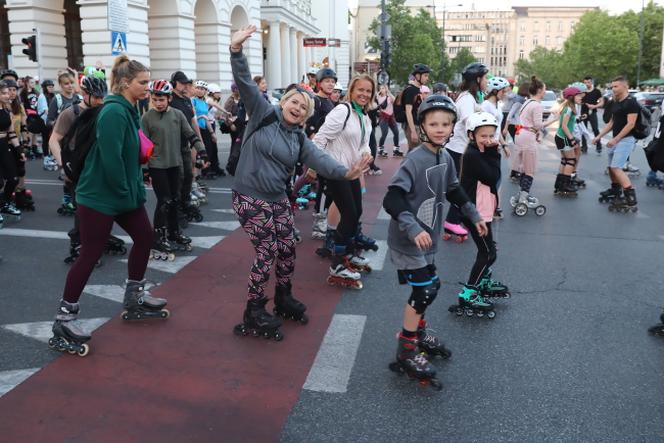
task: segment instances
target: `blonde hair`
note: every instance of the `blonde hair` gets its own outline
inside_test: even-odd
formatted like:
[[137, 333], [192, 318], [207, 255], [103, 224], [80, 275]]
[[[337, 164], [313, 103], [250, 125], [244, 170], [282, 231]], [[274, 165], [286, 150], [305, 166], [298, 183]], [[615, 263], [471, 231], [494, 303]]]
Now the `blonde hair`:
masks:
[[117, 95], [121, 94], [126, 85], [122, 83], [123, 78], [126, 82], [130, 82], [141, 72], [149, 72], [149, 69], [141, 63], [135, 60], [130, 60], [126, 54], [124, 54], [119, 56], [115, 59], [111, 74], [111, 92]]
[[365, 112], [369, 111], [375, 107], [376, 92], [376, 82], [372, 77], [367, 74], [358, 74], [353, 77], [350, 82], [348, 87], [348, 91], [342, 100], [350, 103], [352, 99], [353, 92], [357, 82], [363, 80], [370, 81], [372, 89], [372, 93], [370, 98], [368, 102], [363, 108]]
[[283, 109], [283, 105], [295, 94], [301, 94], [304, 98], [305, 102], [307, 105], [307, 111], [305, 116], [304, 121], [308, 120], [314, 113], [315, 103], [312, 97], [305, 91], [300, 91], [294, 88], [284, 94], [281, 98], [279, 102], [280, 107]]

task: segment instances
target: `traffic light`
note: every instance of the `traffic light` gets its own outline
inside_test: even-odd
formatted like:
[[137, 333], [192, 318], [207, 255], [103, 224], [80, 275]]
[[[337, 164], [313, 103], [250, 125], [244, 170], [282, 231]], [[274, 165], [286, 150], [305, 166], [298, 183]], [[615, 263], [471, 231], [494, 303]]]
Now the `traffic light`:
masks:
[[32, 35], [32, 36], [22, 39], [22, 43], [27, 47], [22, 50], [23, 54], [27, 55], [29, 59], [34, 62], [37, 62], [37, 46], [36, 35]]

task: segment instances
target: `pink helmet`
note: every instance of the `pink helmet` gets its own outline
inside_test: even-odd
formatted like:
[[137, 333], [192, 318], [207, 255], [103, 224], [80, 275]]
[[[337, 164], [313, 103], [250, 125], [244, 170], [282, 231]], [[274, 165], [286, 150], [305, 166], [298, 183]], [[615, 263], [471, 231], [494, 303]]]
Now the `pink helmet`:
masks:
[[563, 97], [566, 99], [570, 98], [582, 93], [582, 91], [576, 87], [575, 86], [571, 86], [566, 88], [563, 90]]

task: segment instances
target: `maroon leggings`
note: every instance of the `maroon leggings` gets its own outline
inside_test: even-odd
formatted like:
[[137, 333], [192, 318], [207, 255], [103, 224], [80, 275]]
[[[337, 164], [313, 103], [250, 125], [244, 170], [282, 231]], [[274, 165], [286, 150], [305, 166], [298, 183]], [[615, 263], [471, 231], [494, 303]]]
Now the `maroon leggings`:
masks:
[[97, 262], [104, 252], [114, 221], [129, 234], [133, 241], [133, 245], [128, 260], [128, 279], [139, 281], [143, 279], [149, 258], [152, 241], [152, 228], [146, 211], [143, 206], [131, 211], [115, 216], [110, 216], [79, 204], [76, 211], [80, 221], [80, 234], [81, 248], [80, 255], [72, 266], [67, 276], [64, 290], [63, 299], [70, 303], [77, 303], [81, 294]]

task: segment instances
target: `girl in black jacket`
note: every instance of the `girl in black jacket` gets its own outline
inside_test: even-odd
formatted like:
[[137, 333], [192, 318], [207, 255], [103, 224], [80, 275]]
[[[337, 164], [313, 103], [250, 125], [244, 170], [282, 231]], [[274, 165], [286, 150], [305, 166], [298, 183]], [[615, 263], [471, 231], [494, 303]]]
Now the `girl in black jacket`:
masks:
[[495, 139], [495, 132], [498, 125], [494, 116], [486, 112], [478, 112], [471, 115], [467, 121], [469, 143], [461, 162], [460, 184], [486, 223], [489, 232], [484, 236], [480, 236], [473, 223], [468, 220], [463, 220], [478, 250], [475, 262], [463, 291], [478, 292], [485, 297], [509, 297], [510, 293], [505, 285], [491, 279], [491, 266], [496, 260], [496, 246], [492, 234], [491, 224], [498, 202], [497, 186], [501, 176], [500, 163], [501, 156], [498, 151], [499, 144]]

